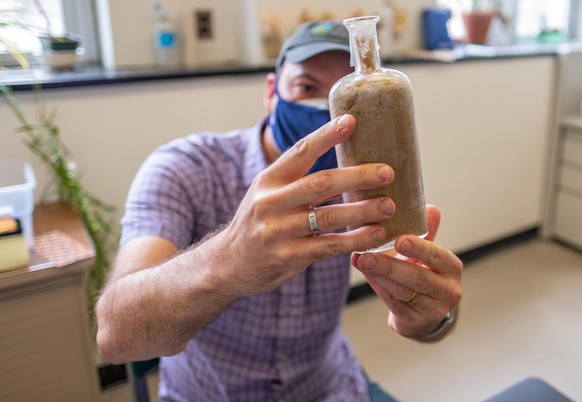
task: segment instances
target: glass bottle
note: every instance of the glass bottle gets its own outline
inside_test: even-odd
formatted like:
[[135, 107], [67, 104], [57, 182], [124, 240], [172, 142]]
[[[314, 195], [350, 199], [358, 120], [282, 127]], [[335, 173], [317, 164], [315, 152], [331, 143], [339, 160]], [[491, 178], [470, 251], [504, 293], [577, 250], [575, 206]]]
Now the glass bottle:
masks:
[[348, 113], [356, 117], [356, 128], [351, 137], [344, 142], [336, 146], [338, 165], [342, 167], [381, 162], [390, 165], [395, 173], [395, 180], [388, 186], [376, 189], [354, 191], [343, 195], [344, 202], [355, 202], [366, 199], [381, 197], [392, 198], [396, 207], [394, 215], [385, 221], [379, 222], [386, 230], [386, 236], [381, 245], [365, 252], [379, 251], [393, 248], [396, 237], [403, 234], [412, 234], [424, 237], [428, 232], [419, 151], [414, 114], [412, 90], [409, 79], [399, 71], [381, 68], [376, 28], [379, 16], [369, 16], [345, 20], [344, 24], [349, 31], [352, 61], [355, 71], [336, 82], [332, 88], [329, 96], [330, 110], [332, 118]]

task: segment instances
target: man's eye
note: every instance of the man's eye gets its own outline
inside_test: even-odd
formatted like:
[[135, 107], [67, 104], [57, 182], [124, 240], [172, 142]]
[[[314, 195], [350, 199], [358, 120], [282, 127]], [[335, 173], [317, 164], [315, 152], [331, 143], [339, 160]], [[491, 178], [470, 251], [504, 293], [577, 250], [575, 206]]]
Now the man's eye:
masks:
[[303, 84], [298, 85], [298, 86], [301, 92], [306, 93], [311, 93], [315, 91], [316, 89], [314, 85], [304, 84]]

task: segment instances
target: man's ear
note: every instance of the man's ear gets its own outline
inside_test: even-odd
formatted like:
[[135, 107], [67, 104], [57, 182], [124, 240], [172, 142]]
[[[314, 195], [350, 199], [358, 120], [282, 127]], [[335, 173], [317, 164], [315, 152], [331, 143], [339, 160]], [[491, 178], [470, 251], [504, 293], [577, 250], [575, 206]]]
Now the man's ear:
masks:
[[271, 113], [274, 108], [276, 103], [275, 90], [275, 86], [277, 81], [275, 73], [269, 73], [265, 80], [265, 84], [264, 95], [263, 100], [265, 108]]

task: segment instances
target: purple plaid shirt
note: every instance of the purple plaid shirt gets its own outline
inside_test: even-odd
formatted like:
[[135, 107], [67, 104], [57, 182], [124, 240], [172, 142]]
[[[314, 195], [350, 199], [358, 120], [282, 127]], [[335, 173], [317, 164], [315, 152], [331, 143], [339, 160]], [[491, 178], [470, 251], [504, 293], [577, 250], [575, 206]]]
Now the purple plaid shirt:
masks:
[[[367, 379], [340, 327], [341, 312], [349, 289], [349, 255], [316, 262], [295, 279], [273, 291], [239, 300], [196, 335], [182, 353], [161, 359], [159, 396], [162, 401], [246, 401], [250, 402], [273, 401], [368, 401]], [[181, 138], [159, 148], [146, 160], [138, 173], [130, 190], [122, 223], [123, 229], [122, 242], [137, 236], [156, 235], [170, 240], [180, 249], [184, 249], [220, 225], [230, 221], [255, 176], [267, 166], [261, 146], [262, 123], [253, 128], [221, 134], [203, 133]]]

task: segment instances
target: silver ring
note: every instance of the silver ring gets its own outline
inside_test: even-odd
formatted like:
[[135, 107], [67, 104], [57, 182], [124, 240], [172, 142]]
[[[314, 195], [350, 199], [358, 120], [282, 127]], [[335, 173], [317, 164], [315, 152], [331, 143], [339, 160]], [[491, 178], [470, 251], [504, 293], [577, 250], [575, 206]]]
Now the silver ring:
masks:
[[310, 229], [313, 234], [316, 235], [320, 233], [320, 230], [317, 223], [316, 210], [317, 208], [314, 207], [309, 211], [308, 218]]

